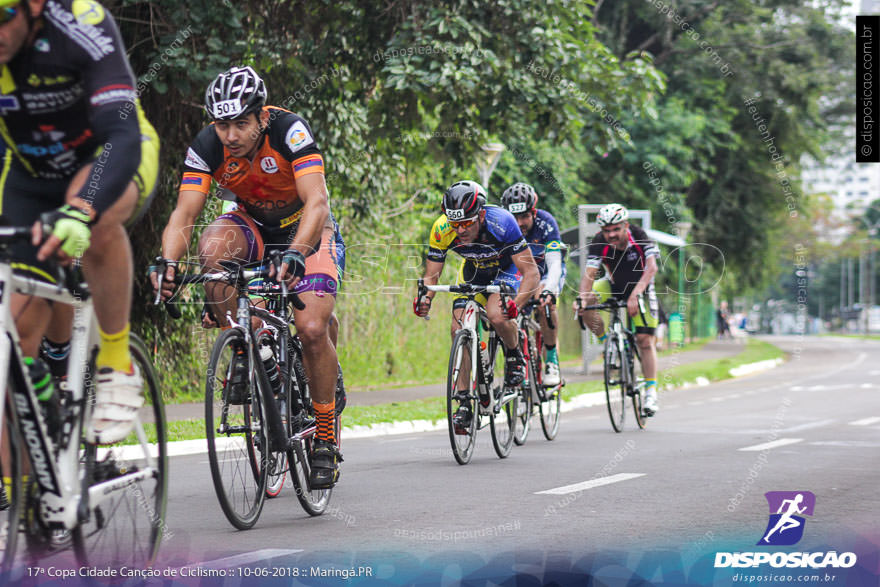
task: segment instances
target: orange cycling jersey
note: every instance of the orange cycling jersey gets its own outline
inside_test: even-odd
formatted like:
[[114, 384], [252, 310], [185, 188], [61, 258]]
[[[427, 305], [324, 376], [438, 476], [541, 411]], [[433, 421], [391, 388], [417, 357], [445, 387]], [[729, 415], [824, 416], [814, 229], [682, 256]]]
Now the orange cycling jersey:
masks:
[[269, 112], [269, 123], [255, 155], [252, 159], [231, 156], [218, 137], [212, 124], [198, 134], [187, 152], [180, 191], [196, 191], [209, 194], [212, 179], [220, 186], [234, 193], [240, 206], [255, 220], [268, 228], [290, 227], [298, 222], [302, 213], [303, 203], [298, 194], [295, 180], [307, 174], [324, 172], [323, 158], [306, 121], [295, 113], [273, 106], [267, 106], [263, 109]]

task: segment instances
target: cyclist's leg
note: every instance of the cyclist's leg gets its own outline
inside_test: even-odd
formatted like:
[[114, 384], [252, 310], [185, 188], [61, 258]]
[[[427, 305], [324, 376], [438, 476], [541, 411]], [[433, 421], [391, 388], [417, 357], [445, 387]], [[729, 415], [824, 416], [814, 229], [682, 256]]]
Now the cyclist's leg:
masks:
[[[505, 355], [505, 384], [512, 386], [517, 385], [525, 379], [525, 361], [520, 346], [520, 339], [516, 322], [508, 319], [501, 307], [499, 294], [490, 294], [485, 305], [487, 316], [503, 343]], [[511, 287], [514, 291], [518, 291], [522, 277], [515, 266], [511, 264], [508, 268], [499, 272], [493, 279], [492, 284], [505, 284]]]
[[321, 241], [316, 251], [306, 258], [305, 274], [294, 290], [301, 298], [305, 305], [303, 310], [293, 309], [298, 336], [302, 340], [304, 365], [309, 379], [317, 426], [315, 442], [311, 457], [312, 465], [310, 484], [313, 488], [331, 488], [338, 478], [338, 462], [342, 459], [336, 448], [335, 427], [335, 394], [338, 372], [338, 360], [335, 347], [330, 336], [330, 323], [334, 308], [338, 282], [338, 271], [334, 229], [328, 227], [323, 230]]
[[632, 319], [640, 354], [645, 383], [645, 396], [644, 409], [649, 415], [657, 412], [657, 361], [655, 337], [655, 330], [658, 324], [658, 311], [657, 300], [653, 285], [650, 285], [644, 296], [644, 312], [639, 312]]
[[[592, 292], [587, 296], [587, 305], [591, 305], [605, 302], [609, 300], [611, 296], [611, 284], [607, 277], [594, 281]], [[605, 332], [605, 326], [599, 311], [591, 310], [584, 313], [584, 322], [594, 335], [603, 341], [603, 336]]]
[[[264, 237], [256, 223], [247, 215], [239, 210], [219, 215], [204, 231], [199, 239], [198, 248], [201, 267], [209, 271], [222, 269], [220, 262], [226, 260], [243, 263], [255, 261], [263, 257], [264, 249]], [[209, 307], [215, 319], [220, 320], [221, 326], [225, 325], [224, 316], [230, 311], [234, 317], [236, 300], [234, 287], [221, 283], [204, 284]]]

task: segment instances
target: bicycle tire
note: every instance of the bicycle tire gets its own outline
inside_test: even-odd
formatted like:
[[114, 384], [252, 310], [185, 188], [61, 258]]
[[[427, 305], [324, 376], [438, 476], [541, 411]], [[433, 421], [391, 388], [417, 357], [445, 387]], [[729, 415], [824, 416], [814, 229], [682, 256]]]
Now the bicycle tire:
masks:
[[639, 387], [635, 375], [635, 361], [638, 360], [641, 364], [641, 360], [633, 338], [629, 336], [630, 345], [628, 353], [630, 355], [628, 363], [629, 367], [629, 381], [632, 388], [632, 394], [631, 399], [636, 422], [640, 429], [644, 429], [647, 423], [647, 419], [643, 410], [643, 401], [644, 387]]
[[[19, 534], [19, 522], [23, 500], [22, 465], [25, 455], [21, 452], [23, 448], [15, 416], [9, 405], [6, 405], [4, 411], [3, 431], [0, 443], [3, 453], [0, 463], [0, 481], [3, 493], [0, 497], [0, 543], [0, 578], [8, 579], [12, 583], [10, 575], [14, 566]], [[8, 484], [3, 481], [9, 479]]]
[[[311, 490], [309, 486], [310, 470], [309, 457], [316, 428], [312, 425], [312, 432], [295, 444], [293, 449], [287, 451], [287, 460], [289, 464], [290, 474], [298, 500], [302, 508], [311, 516], [318, 516], [324, 513], [332, 495], [332, 488]], [[301, 380], [296, 374], [296, 370], [293, 366], [302, 361], [302, 357], [296, 345], [291, 342], [289, 356], [292, 374], [289, 389], [298, 393], [305, 415], [314, 419], [313, 409], [310, 396], [306, 382]], [[287, 401], [287, 431], [288, 439], [301, 431], [295, 429], [295, 420], [293, 416], [291, 403]], [[338, 415], [336, 421], [336, 433], [337, 447], [339, 444]]]
[[610, 332], [606, 340], [603, 355], [603, 361], [604, 381], [608, 411], [612, 426], [615, 432], [622, 432], [625, 420], [627, 383], [626, 378], [626, 371], [623, 365], [626, 358], [620, 356], [617, 334]]
[[523, 355], [526, 359], [526, 378], [520, 386], [519, 402], [517, 406], [517, 425], [513, 440], [518, 447], [524, 445], [528, 437], [531, 427], [531, 421], [533, 405], [533, 400], [539, 400], [538, 391], [539, 375], [536, 357], [536, 348], [534, 336], [529, 334], [528, 329], [525, 329], [526, 335], [524, 342]]
[[[123, 567], [142, 568], [150, 566], [157, 556], [163, 534], [168, 530], [165, 516], [167, 501], [167, 435], [164, 408], [158, 378], [145, 345], [136, 335], [131, 334], [129, 346], [132, 361], [140, 371], [144, 384], [145, 404], [142, 408], [133, 433], [121, 443], [109, 446], [84, 442], [82, 454], [86, 463], [86, 475], [90, 476], [93, 485], [112, 479], [125, 477], [150, 469], [153, 473], [151, 477], [123, 485], [108, 496], [105, 490], [103, 500], [98, 505], [91, 498], [89, 516], [72, 530], [73, 549], [80, 564], [93, 567]], [[155, 428], [155, 440], [150, 443], [144, 426], [151, 418]], [[146, 529], [142, 532], [137, 529], [137, 519], [146, 517]], [[122, 444], [134, 440], [134, 444]]]
[[[479, 404], [476, 388], [476, 374], [469, 369], [471, 362], [469, 355], [469, 350], [472, 344], [470, 331], [460, 329], [454, 336], [450, 352], [447, 381], [447, 416], [449, 437], [454, 458], [461, 465], [466, 465], [471, 460], [475, 446], [479, 417]], [[454, 422], [454, 415], [463, 407], [470, 412], [470, 421], [463, 429], [465, 434], [457, 434]], [[468, 377], [468, 389], [466, 395], [459, 396], [456, 388], [459, 374], [462, 369], [467, 369], [471, 371]]]
[[[205, 394], [205, 422], [209, 461], [213, 485], [222, 511], [232, 525], [242, 530], [251, 528], [259, 518], [265, 499], [268, 476], [261, 473], [260, 463], [269, 453], [265, 411], [256, 381], [249, 377], [246, 385], [250, 399], [241, 405], [226, 402], [227, 386], [232, 374], [233, 361], [237, 353], [248, 347], [245, 338], [239, 329], [229, 329], [221, 332], [213, 347], [207, 371]], [[250, 365], [251, 359], [245, 349], [246, 359]]]
[[[519, 390], [509, 393], [504, 384], [503, 366], [498, 374], [498, 367], [497, 355], [501, 345], [499, 339], [495, 338], [494, 348], [490, 349], [490, 365], [495, 366], [496, 374], [493, 380], [492, 394], [494, 398], [501, 394], [503, 399], [500, 407], [496, 409], [496, 404], [493, 400], [490, 416], [491, 435], [494, 449], [499, 458], [506, 458], [509, 454], [513, 445], [516, 434], [517, 416], [517, 410], [519, 403]], [[500, 361], [503, 365], [503, 353]]]

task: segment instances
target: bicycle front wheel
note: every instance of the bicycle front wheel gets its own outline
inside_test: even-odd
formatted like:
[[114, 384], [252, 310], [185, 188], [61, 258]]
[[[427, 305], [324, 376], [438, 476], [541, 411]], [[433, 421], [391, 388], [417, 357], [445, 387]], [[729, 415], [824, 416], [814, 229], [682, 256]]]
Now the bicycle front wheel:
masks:
[[559, 428], [561, 401], [561, 388], [558, 386], [554, 388], [544, 390], [545, 398], [539, 405], [542, 429], [545, 437], [548, 441], [552, 441], [556, 437]]
[[73, 547], [80, 564], [94, 567], [121, 567], [142, 568], [153, 564], [163, 535], [174, 532], [167, 524], [165, 515], [167, 498], [167, 456], [165, 415], [158, 379], [145, 344], [136, 336], [131, 334], [130, 347], [132, 361], [143, 378], [145, 402], [136, 421], [134, 432], [119, 444], [98, 446], [84, 441], [82, 454], [86, 475], [90, 477], [88, 502], [89, 506], [88, 518], [73, 529]]
[[[455, 334], [450, 352], [447, 382], [447, 415], [449, 436], [454, 459], [463, 466], [470, 461], [475, 446], [479, 409], [476, 386], [476, 375], [471, 368], [471, 333], [465, 330], [460, 330]], [[459, 377], [463, 383], [459, 388]]]
[[222, 510], [231, 524], [238, 529], [250, 529], [259, 518], [264, 502], [268, 477], [262, 472], [268, 468], [260, 465], [269, 460], [265, 412], [260, 393], [250, 376], [248, 349], [244, 336], [237, 328], [222, 331], [214, 345], [207, 373], [205, 404], [205, 421], [209, 461], [214, 488]]
[[525, 384], [520, 384], [517, 389], [509, 389], [504, 384], [504, 358], [503, 353], [498, 351], [501, 345], [500, 340], [496, 337], [494, 348], [490, 349], [490, 364], [494, 366], [495, 374], [493, 379], [492, 390], [493, 401], [491, 405], [490, 420], [491, 435], [495, 451], [499, 458], [505, 458], [509, 455], [515, 439], [518, 416], [517, 410], [519, 405], [519, 390]]
[[540, 368], [536, 359], [536, 346], [533, 332], [527, 335], [524, 343], [523, 354], [526, 359], [526, 378], [519, 388], [519, 398], [516, 413], [518, 420], [514, 437], [514, 442], [519, 446], [524, 445], [529, 434], [533, 405], [533, 401], [538, 401], [539, 370]]
[[615, 334], [609, 333], [604, 350], [604, 380], [608, 411], [613, 429], [618, 433], [622, 431], [625, 419], [627, 382], [626, 377], [625, 357], [621, 356], [618, 344], [618, 339]]
[[19, 520], [23, 501], [22, 472], [21, 468], [24, 456], [15, 418], [10, 405], [5, 405], [0, 442], [0, 576], [4, 576], [8, 579], [14, 563], [19, 530]]

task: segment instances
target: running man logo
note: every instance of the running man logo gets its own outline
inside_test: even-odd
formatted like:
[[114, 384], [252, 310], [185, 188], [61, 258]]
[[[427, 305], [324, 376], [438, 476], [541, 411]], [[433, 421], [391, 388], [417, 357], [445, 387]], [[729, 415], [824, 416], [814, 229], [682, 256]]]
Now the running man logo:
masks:
[[803, 535], [805, 523], [803, 515], [812, 516], [816, 499], [814, 493], [807, 491], [772, 491], [765, 494], [769, 506], [770, 514], [768, 524], [763, 536], [756, 545], [763, 545], [786, 546], [793, 545], [800, 541]]

